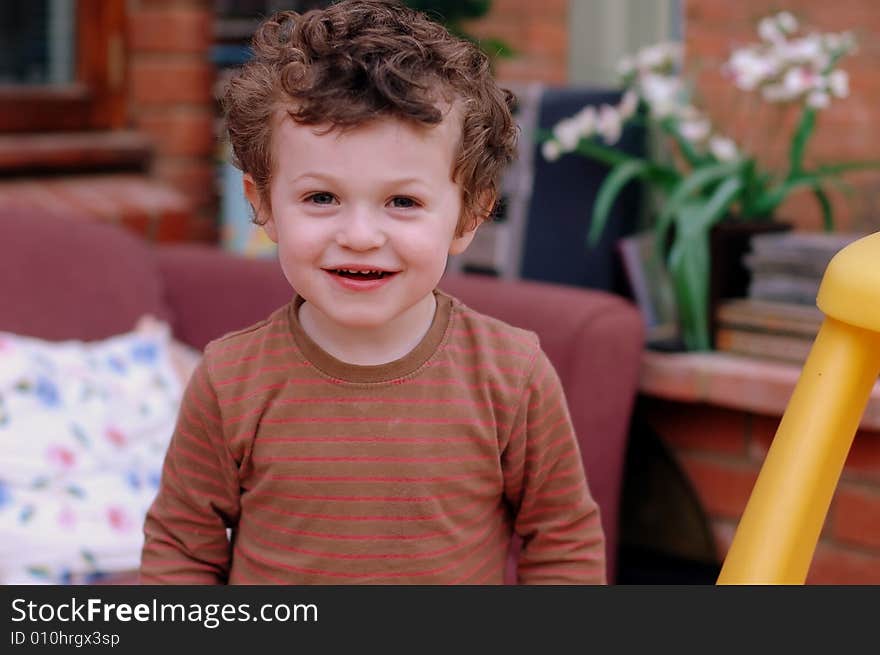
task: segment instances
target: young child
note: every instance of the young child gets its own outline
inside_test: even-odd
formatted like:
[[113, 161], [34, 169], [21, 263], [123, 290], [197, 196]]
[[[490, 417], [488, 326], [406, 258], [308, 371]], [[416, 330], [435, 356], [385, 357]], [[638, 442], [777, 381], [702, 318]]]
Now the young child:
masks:
[[321, 11], [279, 14], [265, 21], [254, 37], [254, 57], [231, 82], [226, 97], [228, 129], [255, 219], [277, 245], [280, 264], [295, 293], [293, 301], [259, 323], [211, 342], [186, 391], [164, 467], [160, 491], [146, 519], [141, 574], [143, 583], [343, 584], [502, 584], [512, 533], [523, 538], [517, 569], [520, 583], [571, 584], [605, 583], [604, 540], [597, 507], [590, 495], [560, 382], [535, 335], [475, 312], [436, 288], [450, 254], [462, 253], [494, 206], [501, 172], [514, 155], [516, 136], [509, 94], [496, 86], [483, 53], [417, 12], [384, 0], [346, 0]]

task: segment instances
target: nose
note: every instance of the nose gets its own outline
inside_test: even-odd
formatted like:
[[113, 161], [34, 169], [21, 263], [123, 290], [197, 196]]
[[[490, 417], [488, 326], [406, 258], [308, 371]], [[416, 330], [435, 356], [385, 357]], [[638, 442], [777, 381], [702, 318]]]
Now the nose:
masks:
[[386, 242], [387, 237], [381, 224], [381, 219], [373, 215], [368, 209], [356, 208], [341, 217], [341, 223], [336, 235], [336, 243], [345, 248], [358, 251], [363, 251], [379, 248]]

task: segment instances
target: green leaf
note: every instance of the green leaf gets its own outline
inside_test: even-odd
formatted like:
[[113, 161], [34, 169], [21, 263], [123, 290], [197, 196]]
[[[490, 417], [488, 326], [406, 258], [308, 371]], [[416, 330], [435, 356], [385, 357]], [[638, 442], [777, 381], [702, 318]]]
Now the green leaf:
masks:
[[[710, 265], [708, 230], [692, 232], [688, 239], [678, 239], [670, 252], [668, 266], [676, 297], [676, 301], [683, 340], [688, 350], [708, 350], [711, 344], [708, 332], [708, 280]], [[700, 206], [686, 205], [681, 208], [679, 217], [682, 222], [697, 222]]]
[[842, 173], [853, 171], [875, 169], [880, 168], [880, 160], [862, 160], [829, 165], [821, 165], [811, 171], [812, 174], [820, 176], [833, 175], [838, 175]]
[[669, 255], [669, 268], [678, 300], [683, 337], [689, 350], [707, 350], [711, 348], [711, 336], [709, 332], [709, 279], [711, 266], [708, 235], [712, 227], [723, 218], [743, 186], [743, 181], [736, 177], [726, 179], [712, 194], [706, 202], [689, 201], [676, 216], [676, 237]]
[[800, 174], [803, 170], [803, 157], [807, 142], [815, 128], [816, 110], [811, 107], [805, 106], [802, 114], [792, 142], [789, 159], [790, 168], [788, 177], [791, 178]]
[[708, 161], [707, 157], [698, 154], [691, 143], [682, 136], [678, 128], [677, 121], [673, 119], [664, 119], [660, 124], [662, 128], [676, 143], [682, 155], [690, 166], [695, 169], [701, 167]]
[[832, 232], [834, 228], [833, 211], [831, 203], [824, 189], [817, 183], [812, 186], [812, 191], [818, 202], [822, 211], [823, 221], [823, 227], [826, 232]]
[[681, 179], [666, 202], [655, 223], [655, 246], [661, 254], [666, 244], [666, 236], [677, 214], [693, 194], [701, 192], [707, 187], [720, 181], [740, 174], [742, 167], [746, 164], [742, 161], [736, 161], [717, 164], [700, 169]]
[[588, 238], [589, 247], [595, 247], [604, 229], [615, 200], [624, 187], [635, 178], [643, 175], [651, 166], [644, 161], [634, 159], [622, 163], [614, 167], [604, 180], [601, 185], [594, 204]]

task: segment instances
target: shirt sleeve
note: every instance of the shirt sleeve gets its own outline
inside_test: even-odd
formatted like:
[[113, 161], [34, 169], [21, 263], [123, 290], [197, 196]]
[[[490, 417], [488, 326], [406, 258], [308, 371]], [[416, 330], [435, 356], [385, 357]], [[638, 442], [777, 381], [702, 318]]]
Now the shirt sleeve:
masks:
[[231, 557], [231, 546], [226, 530], [237, 525], [240, 509], [237, 468], [224, 440], [218, 400], [210, 381], [207, 361], [204, 357], [193, 374], [185, 391], [176, 426], [165, 457], [159, 491], [145, 519], [144, 530], [145, 539], [142, 553], [140, 575], [142, 584], [225, 584], [228, 579]]
[[506, 499], [513, 509], [515, 532], [523, 539], [518, 564], [518, 576], [520, 584], [606, 584], [605, 542], [598, 507], [591, 496], [585, 476], [581, 456], [561, 384], [554, 368], [543, 352], [539, 351], [522, 396], [502, 458]]

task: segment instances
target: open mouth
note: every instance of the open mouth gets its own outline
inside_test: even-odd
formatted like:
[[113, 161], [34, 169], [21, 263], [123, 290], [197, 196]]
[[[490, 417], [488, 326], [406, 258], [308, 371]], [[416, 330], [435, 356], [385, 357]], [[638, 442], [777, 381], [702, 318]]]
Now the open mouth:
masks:
[[395, 272], [376, 270], [370, 270], [358, 271], [347, 269], [329, 269], [330, 272], [342, 277], [355, 280], [377, 280], [392, 276]]

